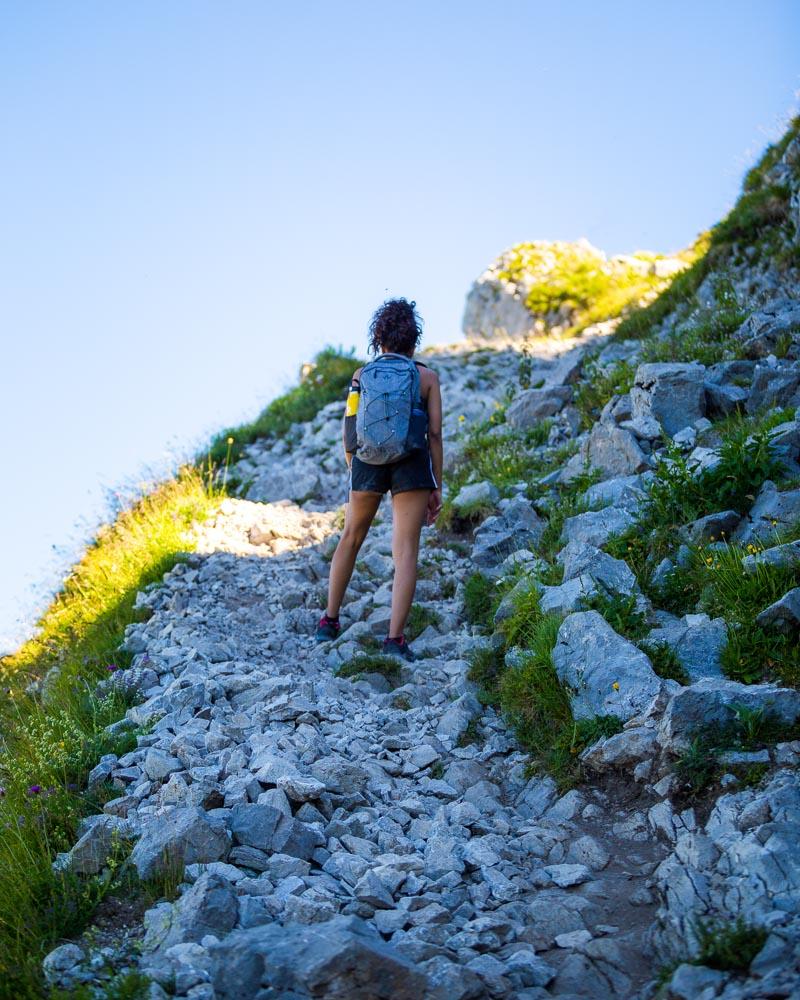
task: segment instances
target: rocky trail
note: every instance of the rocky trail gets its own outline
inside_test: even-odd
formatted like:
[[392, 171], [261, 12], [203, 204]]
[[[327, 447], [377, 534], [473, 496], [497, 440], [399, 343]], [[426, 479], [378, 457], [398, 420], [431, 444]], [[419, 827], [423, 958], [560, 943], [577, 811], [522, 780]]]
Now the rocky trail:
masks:
[[[663, 954], [680, 951], [693, 905], [737, 892], [745, 906], [774, 893], [775, 875], [794, 886], [798, 867], [787, 861], [800, 820], [800, 800], [793, 770], [776, 770], [766, 793], [745, 789], [722, 796], [706, 822], [670, 801], [671, 782], [649, 772], [647, 761], [673, 681], [597, 751], [608, 763], [593, 782], [559, 795], [552, 778], [527, 773], [525, 756], [498, 714], [480, 704], [467, 677], [469, 652], [487, 640], [462, 621], [461, 583], [475, 570], [474, 553], [443, 545], [434, 528], [424, 528], [417, 601], [434, 620], [412, 644], [420, 659], [389, 677], [382, 673], [336, 676], [368, 637], [386, 634], [391, 582], [391, 508], [385, 500], [360, 555], [341, 618], [347, 630], [334, 645], [316, 646], [312, 637], [324, 595], [345, 479], [339, 443], [341, 404], [327, 406], [293, 443], [253, 444], [236, 472], [249, 482], [248, 499], [226, 499], [212, 519], [196, 528], [197, 550], [137, 599], [148, 619], [128, 628], [125, 646], [135, 659], [126, 679], [143, 693], [123, 724], [153, 722], [132, 753], [104, 758], [92, 774], [92, 784], [112, 780], [119, 793], [85, 829], [65, 862], [84, 875], [101, 870], [116, 835], [136, 839], [130, 860], [143, 880], [183, 871], [176, 900], [158, 902], [121, 942], [106, 940], [104, 958], [119, 967], [136, 963], [152, 980], [149, 996], [215, 1000], [291, 998], [586, 998], [651, 996]], [[488, 416], [519, 362], [517, 351], [496, 351], [490, 369], [457, 348], [428, 360], [440, 371], [446, 407], [445, 448], [463, 423]], [[700, 966], [682, 965], [669, 986], [673, 997], [790, 997], [795, 979], [786, 950], [793, 938], [775, 933], [760, 957], [757, 984]], [[102, 978], [86, 946], [63, 944], [44, 962], [49, 981], [68, 987]], [[535, 365], [549, 387], [567, 386], [586, 348], [554, 343]], [[554, 415], [552, 441], [569, 435], [570, 413]], [[501, 515], [529, 502], [517, 498], [499, 502]], [[786, 743], [779, 751], [788, 764], [800, 755]]]

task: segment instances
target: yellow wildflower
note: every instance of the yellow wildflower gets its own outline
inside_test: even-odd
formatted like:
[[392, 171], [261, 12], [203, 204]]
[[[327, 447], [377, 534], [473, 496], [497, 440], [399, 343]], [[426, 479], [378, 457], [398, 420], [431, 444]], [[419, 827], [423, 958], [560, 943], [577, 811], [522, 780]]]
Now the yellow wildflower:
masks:
[[615, 691], [619, 691], [620, 686], [618, 682], [616, 681], [614, 682], [613, 682], [612, 686]]

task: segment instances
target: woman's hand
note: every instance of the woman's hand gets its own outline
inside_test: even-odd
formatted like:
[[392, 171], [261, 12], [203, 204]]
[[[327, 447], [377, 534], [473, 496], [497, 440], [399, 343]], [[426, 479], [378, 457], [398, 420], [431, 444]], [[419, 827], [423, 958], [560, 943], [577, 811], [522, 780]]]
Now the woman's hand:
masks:
[[435, 520], [442, 508], [442, 492], [439, 488], [430, 492], [427, 509], [426, 524], [429, 525], [433, 524]]

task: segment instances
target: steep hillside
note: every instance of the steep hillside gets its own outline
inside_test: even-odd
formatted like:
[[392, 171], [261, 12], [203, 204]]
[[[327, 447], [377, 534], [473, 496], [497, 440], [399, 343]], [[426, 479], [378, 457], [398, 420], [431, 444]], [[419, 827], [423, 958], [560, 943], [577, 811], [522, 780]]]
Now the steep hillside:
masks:
[[[418, 663], [400, 666], [375, 652], [387, 626], [391, 576], [391, 507], [386, 501], [358, 559], [338, 641], [318, 647], [312, 642], [347, 487], [340, 440], [342, 389], [355, 359], [327, 351], [293, 391], [245, 428], [225, 431], [214, 445], [210, 495], [163, 501], [164, 520], [187, 525], [180, 546], [173, 534], [140, 556], [120, 595], [111, 588], [120, 551], [99, 546], [108, 595], [83, 572], [38, 643], [16, 663], [28, 686], [22, 724], [5, 717], [4, 866], [0, 867], [1, 996], [42, 995], [25, 954], [51, 942], [44, 978], [70, 995], [217, 998], [599, 998], [792, 997], [800, 979], [800, 555], [800, 287], [800, 141], [797, 123], [750, 174], [736, 208], [680, 261], [606, 260], [591, 248], [528, 244], [489, 269], [527, 315], [515, 330], [489, 322], [469, 341], [425, 352], [425, 360], [440, 373], [445, 406], [446, 504], [439, 525], [424, 529], [420, 576], [410, 626]], [[86, 593], [115, 617], [91, 620]], [[98, 663], [113, 655], [115, 668], [97, 685]], [[32, 889], [22, 876], [29, 858], [36, 863]], [[82, 797], [62, 824], [69, 795]], [[55, 672], [36, 677], [58, 652]], [[99, 901], [89, 933], [80, 930]]]

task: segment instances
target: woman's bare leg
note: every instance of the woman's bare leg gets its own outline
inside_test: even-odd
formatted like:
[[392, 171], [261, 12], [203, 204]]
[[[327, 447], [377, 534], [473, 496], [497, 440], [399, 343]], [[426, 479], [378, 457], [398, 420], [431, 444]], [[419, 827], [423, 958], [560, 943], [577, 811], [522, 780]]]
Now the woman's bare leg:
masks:
[[392, 550], [395, 569], [392, 591], [391, 619], [389, 631], [389, 637], [397, 638], [403, 633], [412, 603], [416, 585], [418, 553], [421, 529], [425, 521], [430, 489], [403, 491], [393, 496], [393, 527]]
[[331, 563], [326, 614], [333, 618], [338, 617], [340, 607], [353, 571], [356, 558], [381, 501], [382, 494], [363, 491], [351, 491], [345, 514], [345, 524]]

